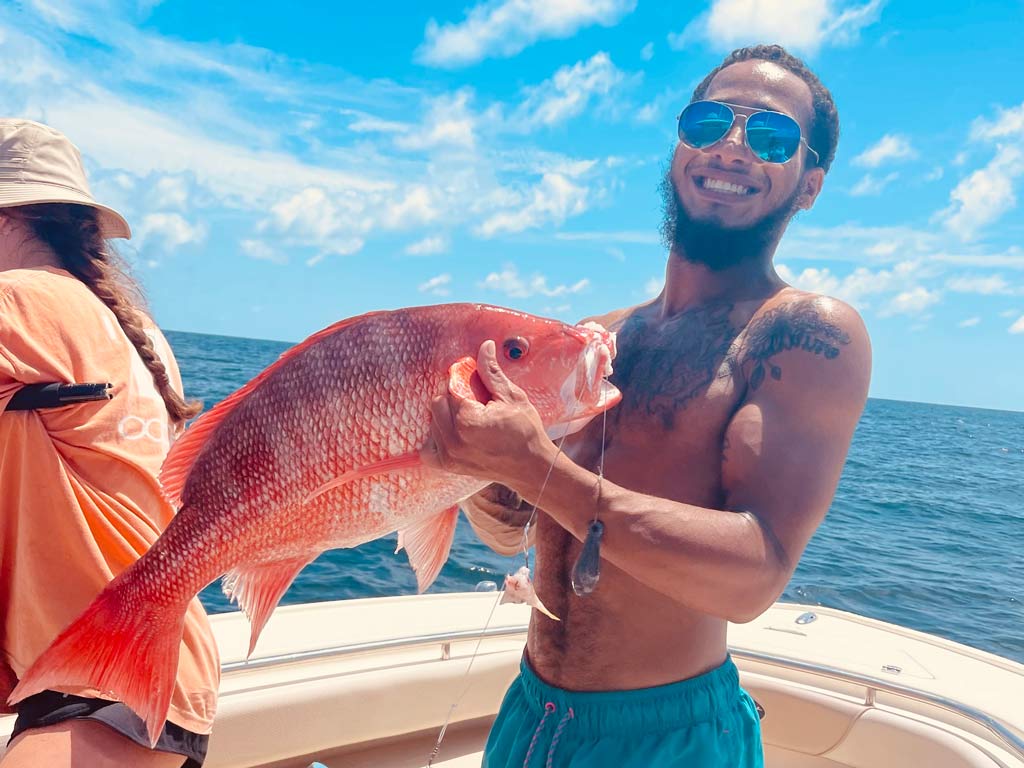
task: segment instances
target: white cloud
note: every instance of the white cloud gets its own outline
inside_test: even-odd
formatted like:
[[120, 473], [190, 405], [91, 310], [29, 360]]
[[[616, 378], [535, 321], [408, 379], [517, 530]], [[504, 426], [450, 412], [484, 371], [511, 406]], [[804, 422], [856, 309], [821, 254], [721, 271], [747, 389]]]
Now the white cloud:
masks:
[[[793, 272], [787, 265], [779, 263], [776, 267], [776, 271], [784, 281], [802, 290], [814, 293], [838, 297], [841, 292], [841, 282], [839, 278], [832, 274], [828, 268], [806, 268], [798, 274]], [[848, 297], [844, 297], [849, 303], [855, 303]]]
[[654, 53], [654, 42], [648, 42], [641, 50], [640, 55], [642, 60], [646, 61], [650, 61], [653, 57]]
[[534, 187], [527, 203], [516, 210], [509, 210], [496, 213], [487, 218], [477, 229], [477, 233], [487, 238], [505, 232], [512, 233], [539, 226], [549, 222], [559, 224], [569, 216], [581, 214], [586, 209], [588, 191], [586, 187], [575, 184], [563, 174], [553, 173], [545, 173], [539, 184]]
[[585, 278], [579, 280], [571, 285], [560, 284], [553, 287], [548, 286], [546, 277], [538, 273], [527, 279], [521, 276], [514, 265], [506, 265], [502, 271], [489, 273], [480, 284], [482, 288], [499, 292], [513, 298], [528, 298], [538, 295], [549, 297], [557, 297], [579, 293], [589, 287], [589, 280]]
[[899, 178], [898, 172], [892, 172], [883, 177], [878, 178], [869, 173], [864, 175], [849, 192], [854, 196], [872, 196], [879, 195], [886, 187]]
[[257, 260], [261, 260], [283, 265], [288, 263], [287, 255], [277, 252], [264, 241], [251, 239], [246, 239], [241, 242], [241, 247], [243, 252], [250, 257]]
[[564, 121], [581, 113], [594, 95], [607, 95], [624, 77], [622, 71], [617, 68], [606, 52], [599, 52], [586, 61], [580, 61], [571, 67], [567, 66], [561, 68], [549, 79], [536, 86], [527, 89], [527, 97], [518, 108], [512, 118], [514, 126], [522, 130], [530, 130], [538, 126], [550, 126]]
[[[273, 206], [271, 210], [271, 220], [273, 229], [280, 233], [290, 235], [300, 240], [324, 241], [336, 233], [345, 212], [340, 210], [336, 200], [319, 187], [308, 187]], [[360, 203], [356, 202], [349, 206], [349, 213], [361, 213]]]
[[862, 5], [850, 5], [842, 9], [829, 0], [713, 0], [710, 10], [689, 24], [681, 33], [668, 35], [670, 47], [680, 50], [698, 39], [704, 39], [717, 49], [727, 50], [740, 46], [770, 41], [792, 49], [812, 54], [825, 44], [848, 45], [858, 41], [860, 30], [878, 20], [884, 0], [872, 0]]
[[356, 110], [343, 109], [342, 114], [353, 116], [355, 119], [347, 126], [350, 131], [357, 133], [406, 133], [409, 129], [409, 125], [405, 123], [382, 118]]
[[476, 143], [475, 127], [476, 119], [468, 107], [468, 103], [472, 96], [470, 89], [463, 89], [454, 94], [441, 96], [433, 100], [424, 124], [396, 137], [395, 143], [399, 148], [409, 150], [423, 150], [441, 146], [471, 149]]
[[1024, 136], [1024, 102], [1020, 105], [1009, 109], [1000, 108], [998, 117], [992, 121], [979, 117], [973, 122], [970, 134], [971, 141], [979, 140], [994, 141], [1007, 138]]
[[853, 164], [870, 168], [877, 168], [884, 163], [899, 160], [903, 160], [916, 157], [917, 153], [907, 138], [896, 134], [887, 134], [875, 144], [853, 159]]
[[924, 180], [930, 182], [940, 180], [944, 175], [944, 168], [941, 166], [936, 166], [932, 171], [925, 175]]
[[664, 278], [651, 278], [644, 284], [644, 294], [648, 297], [654, 297], [661, 293], [664, 286]]
[[181, 209], [186, 208], [190, 197], [189, 183], [181, 176], [164, 176], [158, 180], [154, 186], [154, 204], [160, 208], [176, 208]]
[[975, 316], [973, 317], [967, 318], [958, 323], [958, 327], [967, 328], [977, 326], [980, 322], [982, 318]]
[[364, 244], [363, 234], [368, 230], [372, 222], [365, 214], [365, 208], [361, 199], [329, 196], [321, 188], [309, 187], [272, 206], [270, 217], [261, 223], [260, 230], [264, 232], [273, 232], [283, 237], [285, 243], [316, 248], [318, 252], [306, 262], [311, 266], [317, 264], [330, 254], [347, 255], [360, 251]]
[[865, 253], [874, 256], [879, 256], [884, 257], [893, 255], [899, 250], [900, 244], [895, 241], [882, 240], [873, 245], [866, 248]]
[[779, 246], [777, 261], [805, 260], [809, 259], [879, 263], [913, 259], [936, 265], [955, 265], [982, 268], [1024, 270], [1024, 248], [1012, 245], [1000, 251], [992, 251], [980, 245], [965, 245], [959, 250], [949, 249], [949, 237], [941, 231], [926, 231], [904, 226], [872, 227], [852, 223], [829, 227], [809, 227], [797, 222], [790, 230]]
[[975, 171], [955, 187], [950, 194], [950, 205], [936, 215], [947, 228], [964, 241], [973, 240], [984, 227], [995, 221], [1017, 204], [1013, 186], [1015, 179], [1024, 173], [1024, 151], [1016, 146], [1008, 145], [999, 148], [995, 157], [984, 167]]
[[489, 0], [470, 8], [463, 22], [440, 25], [433, 18], [428, 22], [423, 43], [416, 53], [416, 58], [420, 63], [443, 67], [457, 67], [469, 65], [490, 57], [511, 57], [538, 40], [569, 38], [582, 28], [593, 25], [612, 26], [636, 7], [636, 0], [573, 0], [569, 2], [553, 2], [549, 0]]
[[[297, 62], [275, 52], [240, 44], [192, 43], [168, 39], [139, 24], [132, 4], [102, 0], [104, 13], [96, 13], [91, 0], [70, 1], [58, 25], [28, 3], [22, 13], [27, 24], [12, 25], [8, 8], [0, 2], [0, 47], [11, 56], [0, 57], [0, 112], [39, 118], [69, 133], [82, 150], [95, 192], [126, 215], [137, 235], [146, 215], [177, 213], [187, 220], [199, 209], [211, 229], [232, 228], [236, 243], [248, 238], [297, 263], [360, 250], [379, 230], [428, 226], [435, 231], [507, 232], [559, 223], [595, 204], [608, 189], [613, 164], [544, 150], [514, 132], [510, 118], [517, 111], [544, 126], [596, 107], [604, 109], [628, 77], [603, 53], [562, 69], [522, 94], [522, 103], [479, 102], [470, 87], [446, 93], [444, 83], [420, 82], [410, 87], [381, 78], [366, 81], [313, 62]], [[537, 14], [573, 13], [538, 6]], [[410, 242], [429, 234], [418, 231]]]
[[429, 188], [418, 185], [409, 190], [402, 199], [388, 205], [383, 214], [382, 219], [383, 223], [390, 227], [400, 228], [433, 222], [441, 214], [435, 204], [433, 193]]
[[1024, 315], [1023, 315], [1013, 323], [1008, 329], [1011, 334], [1024, 334]]
[[901, 292], [891, 299], [879, 314], [884, 317], [901, 314], [916, 315], [922, 312], [939, 301], [941, 297], [941, 293], [937, 291], [931, 291], [921, 285], [911, 290]]
[[1009, 309], [1000, 313], [1000, 317], [1009, 318], [1014, 317], [1020, 314], [1020, 311], [1016, 309]]
[[[239, 202], [256, 207], [263, 206], [280, 194], [283, 179], [292, 187], [315, 185], [364, 193], [383, 192], [393, 187], [392, 183], [369, 175], [309, 164], [283, 152], [253, 149], [204, 132], [192, 122], [136, 103], [111, 93], [90, 88], [90, 93], [75, 97], [71, 94], [58, 94], [46, 109], [46, 123], [75, 137], [75, 142], [97, 163], [104, 168], [128, 170], [138, 176], [193, 173], [196, 181], [220, 199]], [[111, 114], [117, 114], [117, 121], [108, 119]]]
[[913, 293], [920, 288], [919, 282], [928, 276], [928, 271], [921, 261], [914, 260], [897, 263], [892, 269], [873, 271], [861, 266], [844, 277], [840, 277], [827, 268], [806, 268], [797, 274], [784, 264], [777, 265], [777, 272], [786, 282], [802, 290], [835, 297], [863, 310], [868, 308], [870, 297], [894, 292]]
[[954, 277], [947, 280], [946, 285], [947, 289], [956, 292], [986, 295], [1012, 295], [1014, 291], [1000, 274], [986, 276], [979, 276], [975, 275]]
[[144, 247], [149, 250], [155, 249], [167, 252], [172, 251], [184, 245], [202, 242], [206, 236], [206, 228], [203, 224], [194, 225], [185, 220], [180, 214], [160, 212], [146, 215], [137, 229], [137, 239], [140, 245], [140, 250]]
[[449, 248], [449, 243], [446, 237], [440, 236], [429, 236], [407, 246], [404, 252], [410, 255], [432, 255], [445, 252]]
[[643, 123], [651, 123], [661, 120], [671, 125], [680, 110], [680, 104], [685, 104], [688, 99], [686, 95], [682, 90], [675, 88], [669, 88], [658, 94], [655, 98], [638, 108], [635, 115], [637, 121]]
[[449, 286], [453, 277], [449, 273], [444, 273], [431, 278], [419, 285], [418, 290], [424, 293], [429, 293], [439, 296], [446, 296], [450, 294]]

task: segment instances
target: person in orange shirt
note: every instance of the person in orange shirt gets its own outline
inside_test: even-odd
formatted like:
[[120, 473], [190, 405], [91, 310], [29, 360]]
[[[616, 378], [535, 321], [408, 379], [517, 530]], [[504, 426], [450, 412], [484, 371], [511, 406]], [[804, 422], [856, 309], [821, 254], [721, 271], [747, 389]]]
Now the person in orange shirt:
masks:
[[[169, 345], [143, 309], [139, 291], [118, 262], [106, 239], [131, 237], [123, 216], [91, 197], [78, 150], [65, 136], [49, 127], [27, 120], [1, 119], [0, 124], [0, 712], [20, 675], [117, 574], [141, 556], [166, 527], [175, 512], [162, 495], [157, 475], [172, 441], [200, 406], [183, 399], [180, 375]], [[196, 598], [189, 607], [169, 717], [155, 749], [150, 749], [144, 724], [130, 709], [94, 690], [45, 691], [20, 702], [12, 737], [0, 759], [1, 768], [137, 766], [198, 768], [204, 760], [217, 702], [219, 657], [204, 609]], [[100, 398], [27, 411], [18, 402], [40, 384], [109, 381], [109, 390], [99, 386]]]

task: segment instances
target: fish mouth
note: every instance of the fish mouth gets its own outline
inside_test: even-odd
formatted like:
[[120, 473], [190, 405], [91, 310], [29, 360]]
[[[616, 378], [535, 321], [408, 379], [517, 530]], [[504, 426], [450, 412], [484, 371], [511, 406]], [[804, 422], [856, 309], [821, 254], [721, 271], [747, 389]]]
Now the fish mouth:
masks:
[[613, 373], [612, 361], [616, 353], [615, 335], [595, 322], [572, 327], [569, 331], [584, 344], [576, 366], [564, 382], [560, 392], [563, 408], [563, 416], [548, 433], [562, 436], [578, 431], [595, 416], [621, 402], [622, 394], [607, 378]]

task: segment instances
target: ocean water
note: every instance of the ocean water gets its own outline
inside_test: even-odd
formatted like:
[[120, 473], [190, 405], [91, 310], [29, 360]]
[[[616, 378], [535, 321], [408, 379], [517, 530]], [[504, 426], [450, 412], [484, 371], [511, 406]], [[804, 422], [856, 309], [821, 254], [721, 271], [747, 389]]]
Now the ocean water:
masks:
[[[859, 423], [832, 509], [813, 537], [782, 599], [838, 608], [924, 631], [1024, 662], [1024, 413], [871, 399]], [[281, 604], [415, 593], [415, 579], [404, 554], [394, 554], [394, 535], [350, 550], [330, 550], [304, 569], [284, 597]], [[278, 342], [167, 332], [182, 371], [187, 393], [212, 406], [272, 363], [290, 345]], [[450, 558], [430, 592], [470, 591], [481, 581], [499, 582], [522, 561], [498, 556], [477, 541], [465, 520], [460, 520]], [[210, 613], [234, 610], [215, 582], [200, 594]]]

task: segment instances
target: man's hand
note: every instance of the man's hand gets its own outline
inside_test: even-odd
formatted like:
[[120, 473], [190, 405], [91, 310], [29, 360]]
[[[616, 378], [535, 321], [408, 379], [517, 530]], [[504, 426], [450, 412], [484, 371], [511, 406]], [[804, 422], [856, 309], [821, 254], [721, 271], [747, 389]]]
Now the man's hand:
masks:
[[432, 414], [431, 437], [421, 454], [425, 464], [445, 471], [498, 482], [518, 490], [525, 484], [539, 484], [558, 451], [547, 436], [539, 415], [528, 399], [524, 391], [507, 377], [497, 361], [495, 342], [488, 340], [481, 345], [477, 360], [478, 374], [491, 399], [486, 404], [453, 395], [449, 392], [434, 399], [431, 405]]
[[[494, 483], [461, 502], [460, 507], [480, 540], [498, 554], [511, 556], [535, 545], [536, 527], [532, 525], [527, 532], [526, 526], [536, 514], [534, 506], [524, 502], [515, 492], [503, 485]], [[524, 534], [527, 540], [524, 547]]]

